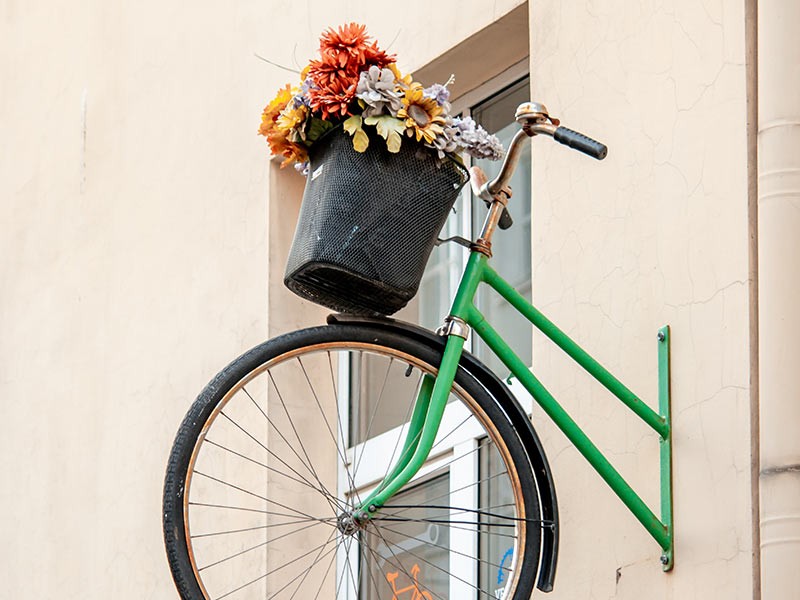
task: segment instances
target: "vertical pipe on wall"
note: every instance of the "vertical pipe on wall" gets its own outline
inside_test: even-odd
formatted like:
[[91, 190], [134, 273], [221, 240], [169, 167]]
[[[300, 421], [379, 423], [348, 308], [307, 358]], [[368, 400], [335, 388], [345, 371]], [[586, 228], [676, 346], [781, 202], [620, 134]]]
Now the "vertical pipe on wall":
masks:
[[784, 600], [797, 595], [797, 569], [800, 562], [800, 375], [800, 270], [797, 263], [800, 258], [800, 2], [775, 0], [758, 2], [758, 276], [760, 448], [759, 484], [761, 508], [760, 530], [761, 544], [761, 590], [763, 600]]
[[748, 248], [749, 349], [750, 359], [750, 442], [751, 456], [750, 465], [752, 506], [751, 511], [753, 600], [761, 599], [760, 510], [759, 479], [760, 466], [759, 413], [758, 292], [758, 165], [757, 161], [758, 127], [758, 18], [758, 0], [745, 0], [745, 41], [747, 120], [747, 176]]

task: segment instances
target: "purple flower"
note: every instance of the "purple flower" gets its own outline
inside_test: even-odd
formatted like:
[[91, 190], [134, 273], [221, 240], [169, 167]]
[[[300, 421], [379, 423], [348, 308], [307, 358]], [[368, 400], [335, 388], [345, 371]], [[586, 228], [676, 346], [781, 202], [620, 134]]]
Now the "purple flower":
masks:
[[449, 102], [450, 92], [446, 86], [437, 83], [423, 90], [424, 95], [435, 100], [438, 104], [443, 106]]

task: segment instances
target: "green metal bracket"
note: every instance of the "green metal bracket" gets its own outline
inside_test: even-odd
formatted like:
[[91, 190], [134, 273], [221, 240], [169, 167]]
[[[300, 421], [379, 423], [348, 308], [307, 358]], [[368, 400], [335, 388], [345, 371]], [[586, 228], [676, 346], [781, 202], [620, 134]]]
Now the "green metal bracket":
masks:
[[674, 554], [673, 502], [672, 493], [672, 432], [671, 409], [670, 360], [670, 326], [663, 326], [658, 333], [658, 366], [659, 382], [658, 386], [659, 404], [659, 414], [665, 421], [668, 427], [666, 436], [660, 438], [660, 461], [661, 519], [667, 531], [668, 547], [664, 549], [661, 559], [664, 571], [669, 571], [673, 568]]

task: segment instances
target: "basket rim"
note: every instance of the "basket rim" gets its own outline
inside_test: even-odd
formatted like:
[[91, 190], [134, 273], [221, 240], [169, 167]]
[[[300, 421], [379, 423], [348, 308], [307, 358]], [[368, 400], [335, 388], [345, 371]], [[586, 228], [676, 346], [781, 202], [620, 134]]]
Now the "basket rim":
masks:
[[[441, 161], [449, 161], [464, 175], [464, 179], [459, 189], [468, 183], [471, 177], [469, 170], [462, 160], [456, 154], [448, 153], [441, 159], [438, 155], [436, 149], [426, 146], [421, 142], [408, 135], [402, 135], [402, 143], [409, 143], [414, 144], [417, 148], [429, 153], [434, 160]], [[328, 130], [308, 147], [308, 161], [310, 166], [312, 163], [312, 153], [317, 145], [327, 138], [331, 138], [338, 132], [344, 133], [348, 139], [352, 140], [353, 136], [344, 130], [343, 122], [334, 126]], [[378, 134], [376, 126], [364, 124], [369, 128], [364, 130], [370, 139], [370, 145], [362, 152], [355, 151], [359, 154], [363, 154], [373, 148], [372, 142], [376, 139], [381, 140], [387, 150], [386, 141], [383, 137]]]

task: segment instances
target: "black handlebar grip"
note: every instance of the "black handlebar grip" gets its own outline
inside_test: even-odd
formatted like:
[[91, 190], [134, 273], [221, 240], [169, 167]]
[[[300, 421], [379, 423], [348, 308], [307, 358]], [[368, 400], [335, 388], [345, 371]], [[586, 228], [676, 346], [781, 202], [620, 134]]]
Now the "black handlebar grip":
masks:
[[498, 222], [498, 227], [503, 230], [509, 229], [513, 224], [513, 220], [508, 210], [504, 207], [503, 211], [500, 218]]
[[561, 126], [556, 129], [553, 136], [555, 140], [574, 149], [578, 150], [596, 159], [601, 160], [605, 158], [607, 154], [607, 147], [603, 144], [571, 129]]

